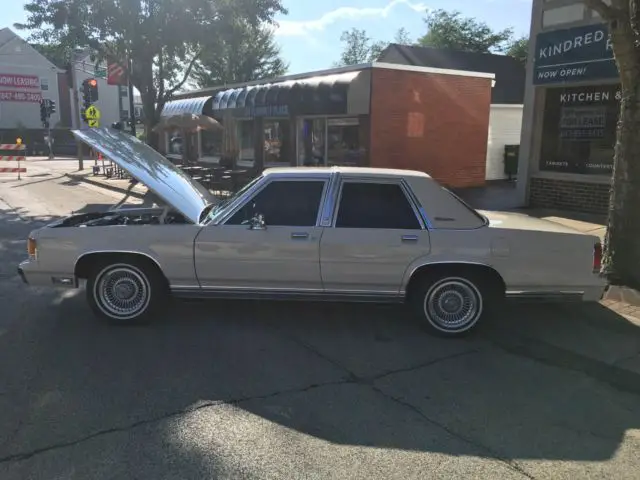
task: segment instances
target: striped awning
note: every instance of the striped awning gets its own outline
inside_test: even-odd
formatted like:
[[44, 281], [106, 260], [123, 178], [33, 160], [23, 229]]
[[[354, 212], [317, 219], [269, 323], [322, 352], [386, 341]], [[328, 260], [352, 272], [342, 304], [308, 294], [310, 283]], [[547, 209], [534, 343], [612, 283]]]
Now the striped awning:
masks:
[[278, 82], [228, 89], [218, 92], [213, 99], [212, 107], [214, 111], [220, 110], [259, 106], [264, 105], [281, 105], [291, 103], [291, 92], [296, 91], [305, 96], [314, 95], [314, 92], [323, 92], [329, 98], [340, 90], [345, 91], [351, 83], [362, 72], [358, 71], [346, 72]]
[[209, 96], [181, 99], [168, 102], [165, 104], [160, 116], [165, 117], [174, 115], [187, 113], [198, 114], [202, 114], [205, 104], [213, 97]]

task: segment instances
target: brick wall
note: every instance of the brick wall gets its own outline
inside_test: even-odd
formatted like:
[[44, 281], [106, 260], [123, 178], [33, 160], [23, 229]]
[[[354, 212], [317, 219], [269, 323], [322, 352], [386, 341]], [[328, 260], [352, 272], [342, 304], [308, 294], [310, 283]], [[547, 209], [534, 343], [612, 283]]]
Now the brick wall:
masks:
[[570, 181], [535, 177], [530, 179], [530, 206], [538, 208], [554, 208], [602, 215], [606, 215], [608, 210], [610, 185], [593, 183]]
[[443, 184], [452, 187], [480, 186], [485, 183], [486, 158], [491, 92], [491, 79], [375, 68], [372, 73], [371, 119], [370, 128], [370, 166], [375, 167], [386, 167], [412, 169], [426, 172]]

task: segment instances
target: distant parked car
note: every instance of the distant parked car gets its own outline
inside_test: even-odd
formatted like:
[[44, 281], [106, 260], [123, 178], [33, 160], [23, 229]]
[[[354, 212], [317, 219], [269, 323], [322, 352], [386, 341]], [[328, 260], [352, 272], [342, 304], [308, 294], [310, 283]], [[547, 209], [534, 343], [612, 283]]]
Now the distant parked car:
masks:
[[435, 333], [451, 337], [468, 333], [508, 295], [531, 297], [574, 297], [586, 301], [600, 300], [606, 283], [598, 274], [601, 256], [599, 239], [551, 222], [516, 214], [475, 211], [422, 172], [354, 167], [268, 169], [230, 198], [218, 203], [208, 191], [151, 148], [127, 134], [108, 129], [73, 131], [78, 138], [114, 161], [165, 201], [163, 209], [129, 209], [73, 215], [32, 232], [28, 240], [29, 258], [20, 264], [19, 271], [29, 285], [77, 287], [80, 280], [87, 280], [87, 299], [97, 315], [115, 324], [152, 320], [169, 293], [179, 296], [246, 298], [407, 302], [418, 318]]

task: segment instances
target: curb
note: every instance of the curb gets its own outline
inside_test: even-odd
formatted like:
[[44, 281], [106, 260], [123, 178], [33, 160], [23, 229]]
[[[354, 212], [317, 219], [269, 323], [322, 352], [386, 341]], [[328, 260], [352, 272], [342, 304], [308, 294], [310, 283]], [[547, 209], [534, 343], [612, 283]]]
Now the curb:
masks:
[[133, 189], [129, 190], [119, 187], [112, 185], [106, 184], [102, 182], [83, 176], [66, 173], [64, 175], [68, 178], [73, 180], [82, 182], [98, 187], [108, 190], [123, 194], [127, 194], [132, 197], [140, 199], [144, 199], [145, 197], [143, 193], [138, 192]]
[[613, 285], [609, 285], [609, 286], [604, 296], [604, 299], [628, 304], [636, 307], [640, 307], [640, 292], [628, 287]]

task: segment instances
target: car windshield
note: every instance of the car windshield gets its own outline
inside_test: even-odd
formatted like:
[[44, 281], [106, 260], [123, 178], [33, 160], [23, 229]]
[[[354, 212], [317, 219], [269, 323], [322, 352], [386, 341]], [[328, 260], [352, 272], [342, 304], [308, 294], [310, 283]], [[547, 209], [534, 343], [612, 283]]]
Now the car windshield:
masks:
[[202, 213], [201, 218], [204, 222], [202, 223], [209, 223], [213, 221], [218, 214], [222, 212], [225, 207], [241, 196], [260, 180], [263, 177], [260, 175], [252, 180], [239, 190], [233, 194], [221, 201], [215, 204], [211, 204], [206, 207]]

